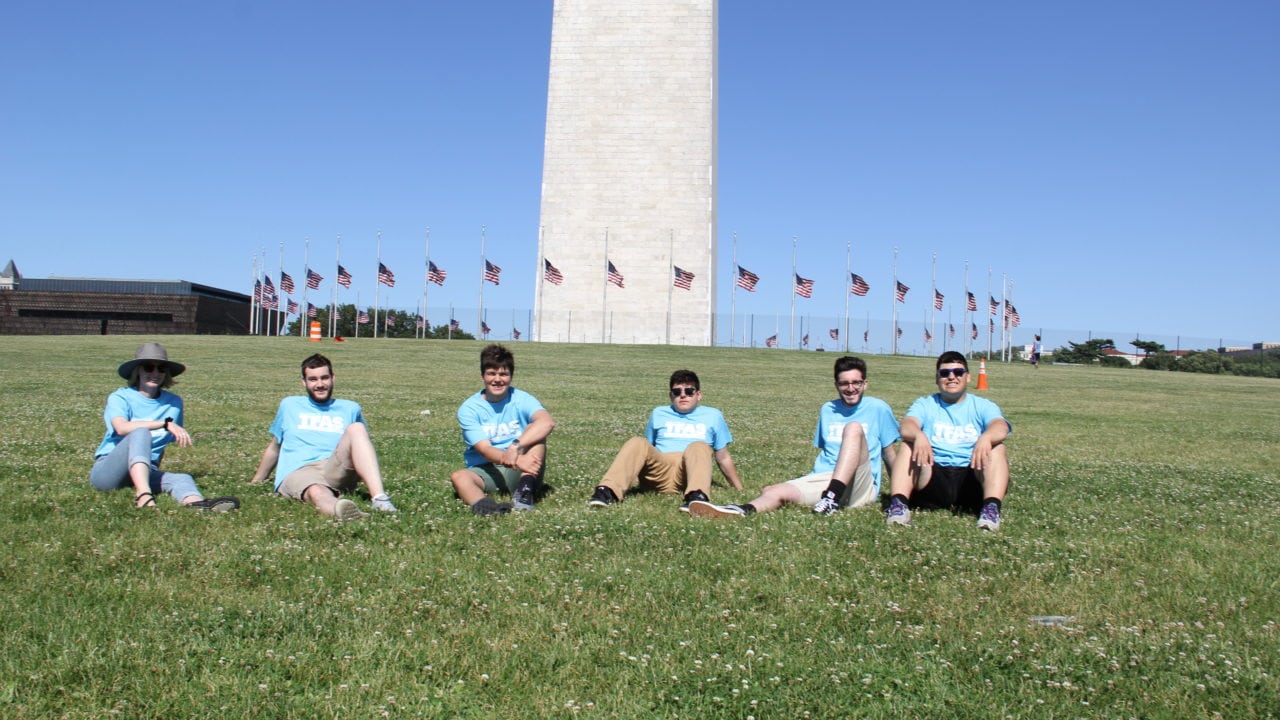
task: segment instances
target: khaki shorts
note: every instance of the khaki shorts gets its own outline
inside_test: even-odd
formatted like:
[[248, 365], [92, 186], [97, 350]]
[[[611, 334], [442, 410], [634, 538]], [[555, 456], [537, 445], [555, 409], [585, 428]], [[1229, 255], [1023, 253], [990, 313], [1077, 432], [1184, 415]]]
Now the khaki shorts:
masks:
[[486, 493], [512, 494], [522, 474], [517, 468], [488, 463], [481, 465], [465, 468], [481, 478], [484, 483], [484, 489]]
[[[859, 507], [873, 503], [878, 499], [878, 494], [871, 471], [870, 463], [866, 462], [859, 466], [855, 471], [853, 481], [849, 484], [840, 500], [841, 506], [846, 508]], [[832, 472], [821, 472], [790, 480], [785, 483], [799, 489], [801, 496], [801, 504], [812, 505], [817, 503], [828, 486], [832, 477]]]
[[276, 491], [282, 496], [301, 501], [306, 490], [313, 485], [323, 485], [333, 490], [335, 494], [350, 493], [356, 489], [359, 478], [354, 467], [345, 464], [335, 456], [304, 465], [288, 475]]

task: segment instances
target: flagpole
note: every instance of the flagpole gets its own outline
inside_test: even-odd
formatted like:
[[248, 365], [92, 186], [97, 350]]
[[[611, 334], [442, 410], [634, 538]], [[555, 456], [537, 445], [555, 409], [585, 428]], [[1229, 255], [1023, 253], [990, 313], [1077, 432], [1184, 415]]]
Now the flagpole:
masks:
[[669, 231], [669, 249], [668, 258], [669, 260], [667, 310], [666, 314], [665, 343], [671, 345], [671, 325], [673, 301], [674, 277], [674, 230], [672, 227]]
[[990, 302], [993, 298], [991, 285], [992, 279], [992, 270], [989, 265], [988, 272], [988, 295], [989, 299], [988, 306], [988, 342], [987, 359], [993, 359], [992, 355], [993, 349], [993, 322], [991, 318], [991, 313]]
[[968, 287], [969, 263], [966, 258], [964, 265], [964, 280], [965, 302], [964, 309], [962, 313], [962, 326], [964, 333], [962, 340], [962, 346], [963, 354], [967, 357], [971, 348], [970, 337], [970, 330], [964, 326], [969, 324], [969, 312], [968, 302], [970, 294]]
[[[261, 266], [264, 279], [264, 295], [266, 288], [266, 282], [270, 280], [270, 275], [266, 265], [267, 259], [265, 247], [260, 248]], [[264, 334], [269, 337], [271, 334], [271, 328], [274, 323], [269, 306], [266, 310], [266, 314], [263, 319], [264, 325]]]
[[[422, 324], [420, 338], [426, 339], [427, 328], [428, 298], [429, 283], [427, 277], [427, 273], [429, 269], [430, 257], [429, 249], [430, 245], [430, 229], [428, 225], [425, 231], [424, 248], [424, 271], [422, 289], [422, 303], [421, 312]], [[416, 333], [418, 329], [415, 329], [415, 337], [419, 337]]]
[[898, 351], [897, 342], [897, 332], [898, 328], [897, 317], [897, 307], [898, 280], [896, 275], [898, 254], [898, 247], [895, 245], [893, 253], [893, 263], [892, 267], [893, 281], [892, 292], [890, 297], [892, 305], [891, 320], [892, 318], [891, 341], [891, 354], [896, 355]]
[[729, 330], [729, 346], [733, 348], [736, 317], [736, 297], [737, 281], [740, 274], [740, 269], [738, 265], [736, 253], [737, 249], [737, 234], [735, 230], [733, 233], [733, 243], [732, 254], [734, 267], [733, 278], [733, 283], [731, 287], [731, 320]]
[[543, 340], [542, 326], [543, 322], [542, 311], [542, 301], [546, 271], [544, 249], [544, 243], [545, 226], [540, 225], [538, 231], [538, 246], [535, 285], [534, 314], [537, 326], [529, 328], [532, 334], [531, 340]]
[[852, 292], [851, 253], [851, 241], [847, 241], [846, 252], [845, 295], [844, 293], [844, 322], [842, 330], [844, 334], [844, 351], [848, 351], [849, 316], [850, 308], [850, 296]]
[[[249, 335], [257, 335], [257, 306], [260, 299], [260, 291], [254, 292], [254, 286], [251, 282], [251, 293], [250, 312], [248, 321]], [[255, 283], [259, 282], [257, 279], [256, 256], [251, 253], [251, 280]]]
[[607, 324], [608, 306], [608, 274], [609, 254], [608, 250], [609, 240], [609, 230], [607, 226], [604, 230], [604, 258], [606, 263], [602, 280], [602, 296], [601, 343], [607, 343]]
[[[932, 254], [931, 277], [931, 282], [933, 290], [933, 298], [931, 298], [929, 314], [929, 325], [931, 338], [936, 336], [936, 324], [937, 298], [938, 292], [936, 288], [936, 251]], [[933, 350], [932, 340], [929, 344], [928, 350], [931, 354]]]
[[796, 349], [795, 334], [795, 305], [797, 276], [796, 267], [796, 256], [798, 241], [798, 237], [793, 234], [792, 272], [793, 276], [793, 284], [790, 301], [790, 317], [789, 344], [792, 349]]
[[333, 288], [331, 310], [329, 319], [330, 321], [330, 337], [336, 337], [337, 317], [338, 288], [340, 284], [337, 280], [340, 275], [341, 264], [340, 261], [340, 248], [341, 236], [339, 233], [336, 238], [335, 249], [335, 282]]
[[[357, 306], [360, 304], [359, 297], [359, 292], [357, 289], [356, 294], [356, 303], [354, 321], [354, 336], [357, 340], [359, 336], [358, 334], [360, 322], [359, 321], [359, 316], [360, 312]], [[375, 317], [373, 318], [371, 323], [376, 327], [376, 308], [375, 310]]]
[[309, 327], [310, 319], [309, 314], [304, 322], [303, 317], [303, 313], [309, 307], [308, 302], [309, 279], [310, 275], [309, 264], [309, 237], [304, 239], [304, 278], [302, 292], [302, 302], [300, 306], [299, 315], [299, 336], [305, 340], [309, 340]]
[[482, 224], [481, 229], [480, 245], [481, 269], [478, 300], [476, 331], [479, 336], [480, 333], [480, 327], [483, 320], [485, 271], [487, 270], [486, 261], [486, 226]]

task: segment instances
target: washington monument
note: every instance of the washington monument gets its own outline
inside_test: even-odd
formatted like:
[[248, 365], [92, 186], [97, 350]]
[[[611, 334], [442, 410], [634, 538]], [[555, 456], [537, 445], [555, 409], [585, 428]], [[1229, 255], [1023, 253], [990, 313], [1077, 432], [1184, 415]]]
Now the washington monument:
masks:
[[534, 326], [534, 338], [541, 341], [709, 345], [714, 342], [716, 230], [717, 0], [555, 0], [553, 15]]

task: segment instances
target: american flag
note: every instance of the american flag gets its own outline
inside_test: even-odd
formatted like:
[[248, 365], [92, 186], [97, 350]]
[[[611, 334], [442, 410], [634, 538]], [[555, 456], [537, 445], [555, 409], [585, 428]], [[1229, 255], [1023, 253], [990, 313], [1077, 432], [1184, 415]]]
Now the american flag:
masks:
[[1006, 303], [1011, 310], [1010, 315], [1012, 327], [1019, 327], [1021, 323], [1019, 314], [1016, 308], [1010, 304]]
[[838, 328], [833, 328], [828, 331], [831, 339], [838, 341], [839, 339], [839, 332]]
[[935, 289], [934, 292], [934, 307], [938, 310], [942, 310], [944, 306], [944, 296], [940, 292]]
[[811, 298], [812, 296], [814, 281], [795, 274], [794, 279], [794, 290], [795, 294], [805, 298]]
[[607, 281], [615, 285], [620, 288], [624, 288], [624, 278], [611, 261], [607, 261]]
[[263, 298], [263, 290], [261, 280], [255, 280], [255, 283], [253, 291], [253, 300], [260, 304]]
[[864, 330], [864, 334], [863, 338], [864, 340], [864, 344], [868, 343], [869, 341], [869, 330]]
[[674, 274], [674, 286], [681, 289], [690, 290], [692, 282], [695, 277], [693, 273], [684, 270], [677, 266], [673, 266]]
[[810, 335], [806, 334], [802, 337], [802, 347], [807, 347], [809, 343], [809, 336]]
[[480, 328], [481, 330], [482, 336], [486, 336], [491, 333], [491, 328], [486, 324], [488, 323], [482, 320]]
[[995, 328], [993, 319], [989, 318], [989, 334], [993, 335], [994, 333]]
[[905, 303], [905, 299], [906, 295], [909, 290], [909, 287], [899, 281], [895, 281], [896, 283], [895, 297], [897, 302], [901, 303]]
[[441, 269], [433, 262], [429, 260], [426, 275], [426, 281], [442, 286], [447, 276], [447, 272]]
[[395, 324], [395, 314], [393, 310], [388, 310], [385, 315], [384, 322], [384, 327]]
[[269, 276], [264, 276], [263, 286], [262, 290], [264, 302], [274, 302], [277, 300], [277, 296], [275, 288]]
[[484, 280], [495, 285], [499, 285], [499, 276], [501, 271], [500, 267], [486, 260], [485, 259]]
[[967, 299], [967, 304], [966, 306], [968, 311], [977, 311], [977, 304], [975, 295], [971, 292], [966, 291]]
[[295, 292], [295, 285], [292, 277], [288, 274], [282, 271], [280, 278], [280, 286], [281, 290], [290, 295]]
[[352, 283], [352, 276], [344, 267], [339, 264], [337, 270], [337, 283], [345, 288], [350, 288]]
[[451, 319], [450, 326], [451, 330], [457, 331], [461, 331], [461, 327], [459, 321], [455, 319]]
[[896, 330], [896, 334], [898, 338], [901, 338], [903, 334], [902, 328], [897, 326]]
[[279, 308], [278, 299], [273, 292], [271, 295], [267, 295], [264, 289], [264, 296], [261, 305], [263, 309], [272, 310], [276, 310]]
[[550, 261], [544, 258], [544, 279], [548, 282], [554, 285], [561, 285], [564, 281], [564, 276]]
[[924, 342], [927, 344], [933, 342], [933, 338], [929, 330], [926, 327], [924, 330]]
[[971, 339], [977, 339], [979, 334], [978, 328], [975, 323], [971, 323]]
[[424, 317], [419, 315], [416, 316], [415, 325], [417, 329], [426, 329], [426, 321]]
[[860, 296], [866, 296], [870, 289], [869, 284], [859, 275], [853, 272], [851, 280], [850, 292], [855, 295]]
[[769, 337], [765, 339], [765, 346], [769, 348], [773, 348], [777, 347], [777, 336], [776, 334]]
[[395, 287], [395, 280], [394, 275], [390, 269], [382, 263], [380, 261], [377, 274], [377, 282], [385, 285], [389, 287]]
[[948, 323], [948, 329], [949, 337], [954, 338], [955, 336], [955, 325]]
[[298, 314], [299, 310], [299, 306], [296, 302], [291, 299], [288, 299], [287, 306], [286, 310], [287, 314]]
[[320, 285], [324, 278], [314, 271], [308, 268], [306, 272], [306, 284], [309, 289], [319, 289]]
[[749, 271], [738, 265], [738, 271], [737, 286], [742, 288], [749, 292], [754, 292], [759, 279], [758, 275]]
[[314, 318], [318, 317], [318, 308], [308, 301], [307, 306], [307, 314], [309, 318]]
[[521, 336], [521, 332], [517, 328], [513, 328], [512, 332], [512, 336], [514, 340], [520, 340]]
[[370, 317], [367, 311], [360, 311], [358, 315], [357, 322], [360, 324], [368, 324], [370, 321]]
[[989, 295], [989, 314], [993, 316], [997, 314], [999, 309], [999, 304], [994, 297]]

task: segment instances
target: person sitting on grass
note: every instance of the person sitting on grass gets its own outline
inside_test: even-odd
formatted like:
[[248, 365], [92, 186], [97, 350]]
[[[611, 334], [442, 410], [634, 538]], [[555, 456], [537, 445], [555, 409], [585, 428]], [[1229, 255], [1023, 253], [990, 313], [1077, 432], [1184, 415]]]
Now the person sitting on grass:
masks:
[[831, 515], [843, 508], [866, 506], [879, 498], [881, 465], [893, 466], [895, 455], [894, 443], [898, 442], [898, 424], [888, 404], [879, 399], [865, 396], [867, 367], [863, 358], [845, 356], [836, 360], [834, 367], [835, 384], [839, 397], [821, 405], [812, 444], [819, 449], [811, 474], [765, 487], [757, 498], [745, 504], [721, 506], [699, 500], [690, 503], [689, 512], [702, 517], [732, 517], [772, 511], [787, 503], [812, 506], [816, 514]]
[[735, 489], [742, 489], [733, 459], [728, 449], [732, 436], [721, 412], [715, 408], [699, 405], [702, 396], [698, 376], [690, 370], [677, 370], [669, 378], [670, 405], [660, 406], [652, 411], [643, 437], [632, 438], [624, 444], [589, 500], [589, 507], [602, 507], [618, 503], [632, 487], [663, 493], [683, 493], [682, 511], [688, 512], [693, 501], [709, 501], [713, 457], [721, 472]]
[[[533, 395], [512, 386], [515, 365], [513, 353], [502, 345], [492, 344], [481, 350], [480, 365], [483, 389], [467, 398], [458, 409], [457, 416], [466, 448], [464, 452], [466, 467], [452, 473], [450, 479], [457, 496], [475, 515], [483, 516], [533, 510], [536, 497], [541, 494], [547, 447], [546, 440], [556, 426], [551, 415]], [[511, 494], [513, 502], [496, 502], [487, 493]]]
[[398, 511], [384, 490], [378, 458], [358, 403], [334, 397], [335, 376], [330, 359], [314, 353], [301, 362], [302, 378], [306, 396], [290, 396], [282, 400], [269, 431], [272, 437], [250, 482], [254, 484], [265, 482], [274, 469], [276, 473], [274, 489], [280, 495], [312, 505], [322, 514], [332, 516], [341, 522], [369, 517], [353, 501], [339, 496], [354, 491], [359, 481], [363, 481], [372, 498], [372, 508], [382, 512]]
[[888, 525], [910, 525], [912, 508], [942, 508], [978, 513], [978, 529], [996, 531], [1001, 525], [1001, 505], [1009, 483], [1009, 463], [1004, 441], [1013, 430], [996, 404], [987, 399], [966, 393], [970, 378], [965, 357], [960, 352], [948, 351], [939, 356], [936, 363], [936, 383], [940, 392], [915, 400], [901, 423], [900, 433], [904, 446], [893, 466], [891, 477], [891, 496], [886, 516]]
[[104, 415], [107, 431], [95, 454], [95, 461], [90, 473], [90, 484], [97, 490], [108, 491], [129, 487], [134, 488], [134, 508], [156, 507], [155, 494], [168, 493], [184, 506], [196, 510], [226, 512], [240, 507], [239, 500], [231, 495], [205, 500], [191, 475], [159, 470], [167, 445], [174, 442], [180, 447], [191, 447], [195, 441], [185, 427], [184, 403], [181, 397], [167, 390], [174, 384], [174, 378], [185, 371], [185, 365], [168, 359], [166, 348], [157, 343], [148, 342], [139, 347], [134, 358], [118, 366], [118, 374], [129, 383], [108, 396]]

